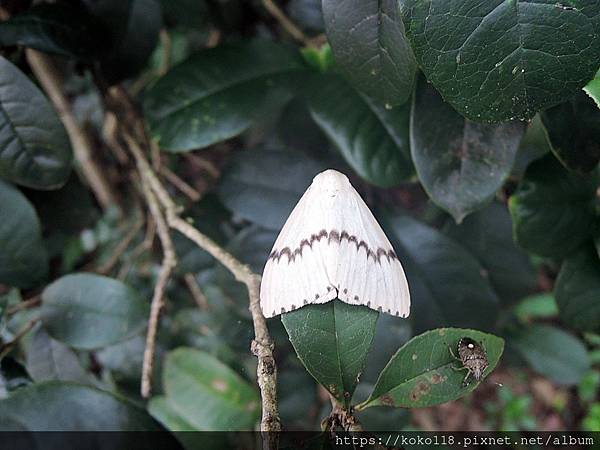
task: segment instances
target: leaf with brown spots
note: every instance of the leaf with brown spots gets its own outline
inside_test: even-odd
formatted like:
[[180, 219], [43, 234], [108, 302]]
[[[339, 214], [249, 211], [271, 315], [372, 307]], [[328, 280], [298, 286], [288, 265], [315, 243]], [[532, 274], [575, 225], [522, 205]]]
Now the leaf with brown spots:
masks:
[[465, 395], [475, 389], [479, 383], [474, 381], [464, 388], [462, 383], [467, 370], [455, 370], [461, 367], [460, 362], [456, 361], [450, 352], [450, 346], [456, 354], [458, 341], [465, 336], [483, 343], [490, 365], [483, 373], [484, 378], [496, 367], [504, 348], [504, 342], [501, 338], [475, 330], [455, 328], [445, 328], [432, 330], [415, 337], [399, 349], [382, 371], [370, 397], [355, 408], [359, 410], [374, 406], [390, 406], [410, 408], [430, 406], [454, 400]]

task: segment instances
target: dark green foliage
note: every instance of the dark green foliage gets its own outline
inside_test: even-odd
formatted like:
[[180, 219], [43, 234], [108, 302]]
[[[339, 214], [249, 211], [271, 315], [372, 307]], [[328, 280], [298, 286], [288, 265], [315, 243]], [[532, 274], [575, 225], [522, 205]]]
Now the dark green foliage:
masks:
[[[150, 196], [140, 181], [162, 184], [174, 203], [175, 213], [257, 274], [261, 274], [281, 227], [315, 175], [331, 167], [345, 173], [382, 225], [404, 269], [411, 294], [411, 315], [405, 319], [339, 301], [306, 306], [267, 321], [276, 359], [263, 366], [262, 376], [276, 367], [278, 404], [284, 430], [347, 426], [340, 418], [357, 418], [366, 430], [391, 430], [414, 425], [412, 409], [453, 401], [488, 428], [535, 428], [538, 410], [563, 429], [592, 428], [600, 357], [600, 221], [599, 208], [600, 76], [600, 7], [597, 1], [513, 0], [292, 0], [275, 2], [306, 35], [302, 36], [261, 0], [60, 0], [53, 2], [4, 2], [0, 27], [0, 430], [169, 430], [174, 431], [257, 430], [263, 415], [257, 374], [255, 322], [248, 308], [248, 288], [230, 272], [230, 257], [218, 261], [207, 251], [205, 238], [185, 230], [155, 185]], [[144, 357], [149, 368], [147, 332], [152, 300], [162, 298], [149, 400], [139, 396]], [[453, 356], [462, 338], [474, 339], [489, 363], [478, 380]], [[60, 82], [55, 92], [29, 64], [31, 48], [50, 58]], [[231, 448], [217, 436], [209, 442], [196, 440], [194, 432], [175, 435], [185, 448]], [[149, 179], [123, 130], [131, 128], [156, 177]], [[116, 204], [107, 207], [98, 194], [98, 179], [115, 192]], [[170, 244], [165, 232], [172, 238], [177, 263], [164, 284]], [[81, 137], [91, 144], [91, 153], [82, 152]], [[552, 398], [539, 405], [539, 391]], [[91, 160], [96, 179], [88, 179]], [[69, 107], [55, 103], [61, 94]], [[163, 448], [157, 441], [143, 448]]]

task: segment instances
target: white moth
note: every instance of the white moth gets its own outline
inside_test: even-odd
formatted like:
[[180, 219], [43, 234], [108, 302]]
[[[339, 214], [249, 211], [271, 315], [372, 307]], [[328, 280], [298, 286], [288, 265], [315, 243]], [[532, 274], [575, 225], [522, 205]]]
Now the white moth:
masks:
[[350, 183], [346, 176], [334, 170], [327, 170], [317, 175], [292, 212], [283, 227], [275, 243], [264, 270], [260, 292], [260, 302], [263, 313], [267, 318], [310, 304], [322, 304], [337, 298], [349, 304], [362, 305], [389, 314], [405, 317], [409, 315], [410, 297], [407, 281], [401, 264], [389, 241], [368, 207]]

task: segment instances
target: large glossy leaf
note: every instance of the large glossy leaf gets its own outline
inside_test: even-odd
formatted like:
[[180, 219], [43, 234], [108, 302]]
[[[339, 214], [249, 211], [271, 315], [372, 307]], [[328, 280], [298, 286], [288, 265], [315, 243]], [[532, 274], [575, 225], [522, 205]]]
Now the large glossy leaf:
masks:
[[399, 105], [407, 101], [411, 94], [416, 72], [416, 62], [411, 48], [405, 36], [398, 2], [394, 0], [352, 0], [348, 1], [324, 0], [322, 4], [328, 40], [332, 48], [336, 61], [344, 73], [354, 86], [371, 97], [390, 105]]
[[405, 0], [403, 7], [406, 31], [420, 66], [445, 99], [466, 117], [474, 121], [497, 122], [515, 118], [530, 119], [538, 111], [565, 101], [583, 87], [594, 75], [600, 65], [600, 5], [594, 0], [561, 3], [554, 0], [492, 0], [483, 2], [478, 0]]
[[[122, 398], [98, 389], [69, 382], [49, 381], [20, 389], [6, 399], [0, 401], [0, 430], [6, 431], [17, 430], [47, 431], [159, 431], [159, 427], [145, 411]], [[137, 433], [134, 439], [141, 439]], [[127, 446], [123, 441], [119, 444]]]
[[598, 332], [600, 328], [600, 262], [594, 247], [587, 245], [564, 261], [555, 285], [555, 293], [561, 319], [570, 326], [579, 330]]
[[283, 315], [281, 319], [298, 356], [311, 375], [341, 404], [348, 406], [365, 365], [375, 332], [378, 312], [362, 306], [350, 305], [336, 300], [322, 305], [308, 305]]
[[589, 172], [595, 168], [600, 160], [600, 111], [592, 99], [584, 91], [579, 91], [571, 100], [542, 112], [541, 117], [547, 131], [552, 150], [559, 159], [567, 168], [584, 173]]
[[244, 131], [273, 108], [278, 107], [289, 99], [289, 81], [302, 70], [304, 66], [298, 54], [285, 47], [266, 40], [256, 40], [243, 43], [222, 45], [215, 48], [202, 51], [175, 67], [145, 93], [144, 108], [153, 136], [159, 140], [161, 147], [174, 152], [186, 151], [207, 146], [237, 135]]
[[149, 309], [148, 304], [143, 301], [134, 290], [117, 280], [93, 274], [79, 273], [64, 276], [46, 287], [42, 294], [42, 320], [45, 327], [52, 337], [75, 348], [86, 349], [100, 348], [125, 340], [138, 332], [145, 326]]
[[89, 380], [75, 353], [69, 348], [63, 344], [51, 338], [43, 328], [37, 329], [28, 346], [26, 357], [26, 363], [27, 371], [35, 382], [50, 380], [76, 381], [83, 383], [89, 383]]
[[446, 234], [471, 252], [480, 262], [494, 290], [504, 302], [508, 303], [516, 301], [532, 292], [536, 285], [536, 274], [527, 254], [515, 244], [512, 235], [512, 225], [510, 216], [505, 205], [495, 202], [486, 208], [471, 215], [460, 225], [449, 222], [445, 229]]
[[452, 215], [459, 224], [468, 213], [478, 209], [491, 200], [511, 172], [520, 141], [525, 129], [524, 123], [512, 122], [495, 125], [474, 123], [464, 118], [443, 101], [433, 86], [424, 82], [420, 82], [416, 91], [413, 105], [410, 134], [410, 144], [412, 156], [418, 176], [432, 200]]
[[72, 154], [68, 136], [55, 111], [42, 93], [21, 71], [0, 55], [0, 176], [13, 182], [37, 189], [49, 189], [58, 188], [67, 181], [71, 168]]
[[97, 21], [103, 25], [110, 31], [109, 46], [103, 54], [100, 63], [102, 73], [108, 83], [112, 84], [135, 75], [145, 66], [157, 43], [162, 22], [160, 4], [158, 0], [83, 0]]
[[514, 195], [510, 197], [509, 206], [513, 221], [514, 235], [520, 246], [534, 253], [544, 256], [565, 256], [590, 238], [594, 221], [594, 202], [596, 185], [594, 176], [583, 177], [567, 171], [551, 154], [535, 162], [529, 166], [523, 179]]
[[15, 45], [21, 45], [42, 51], [68, 57], [72, 57], [82, 60], [91, 60], [98, 56], [102, 48], [107, 45], [108, 33], [86, 10], [76, 4], [56, 3], [58, 4], [39, 4], [34, 6], [22, 13], [14, 16], [0, 24], [0, 45], [8, 46]]
[[573, 335], [553, 326], [547, 325], [533, 325], [528, 328], [523, 329], [521, 333], [510, 339], [509, 345], [517, 350], [523, 359], [538, 373], [558, 383], [569, 385], [577, 384], [589, 369], [590, 363], [586, 349], [583, 343]]
[[449, 348], [457, 355], [458, 341], [464, 337], [468, 337], [482, 344], [486, 352], [489, 365], [483, 373], [484, 378], [494, 370], [503, 352], [504, 340], [496, 336], [469, 329], [451, 328], [442, 328], [429, 331], [415, 337], [399, 349], [383, 370], [370, 396], [358, 409], [362, 409], [373, 406], [386, 406], [411, 408], [429, 406], [447, 402], [461, 397], [472, 391], [478, 386], [479, 382], [470, 378], [470, 384], [463, 386], [463, 380], [467, 374], [467, 370], [455, 370], [462, 365], [452, 355]]
[[498, 299], [486, 277], [483, 268], [474, 256], [457, 243], [434, 229], [407, 217], [397, 216], [386, 220], [388, 234], [406, 272], [411, 295], [411, 316], [416, 333], [442, 326], [474, 327], [486, 330], [492, 330], [497, 318], [498, 306]]
[[408, 136], [409, 116], [409, 105], [404, 105], [388, 109], [382, 104], [377, 103], [362, 96], [340, 77], [333, 75], [326, 75], [321, 77], [314, 77], [309, 95], [309, 105], [313, 118], [338, 148], [350, 166], [363, 178], [373, 184], [383, 187], [388, 187], [398, 185], [412, 174]]
[[164, 366], [163, 379], [165, 397], [159, 397], [151, 403], [150, 411], [167, 426], [174, 431], [185, 431], [191, 429], [199, 431], [226, 430], [252, 430], [259, 418], [260, 408], [260, 399], [256, 390], [231, 369], [209, 354], [189, 348], [179, 348], [168, 355]]
[[47, 275], [48, 269], [48, 259], [45, 247], [42, 242], [39, 219], [33, 207], [26, 198], [14, 187], [0, 180], [0, 241], [0, 283], [10, 286], [25, 287], [31, 287], [43, 281]]
[[293, 208], [311, 183], [315, 175], [327, 168], [323, 164], [300, 154], [286, 151], [268, 150], [253, 150], [241, 153], [235, 156], [231, 165], [224, 174], [219, 187], [219, 194], [224, 204], [235, 213], [241, 217], [258, 224], [268, 229], [280, 230]]

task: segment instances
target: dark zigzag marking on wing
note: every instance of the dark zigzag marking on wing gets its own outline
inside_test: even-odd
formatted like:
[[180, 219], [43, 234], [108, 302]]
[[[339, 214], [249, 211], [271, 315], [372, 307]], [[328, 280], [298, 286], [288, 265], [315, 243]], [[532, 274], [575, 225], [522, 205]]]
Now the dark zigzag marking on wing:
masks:
[[340, 244], [344, 239], [355, 244], [357, 253], [363, 246], [367, 254], [367, 260], [371, 257], [376, 262], [380, 264], [382, 256], [387, 258], [388, 262], [391, 260], [398, 260], [397, 256], [392, 249], [386, 250], [380, 247], [374, 250], [369, 247], [363, 239], [359, 241], [355, 235], [351, 235], [345, 231], [339, 232], [336, 230], [327, 231], [323, 229], [318, 233], [311, 235], [309, 239], [303, 239], [298, 247], [292, 250], [290, 247], [285, 247], [279, 250], [275, 248], [269, 256], [269, 260], [273, 260], [279, 263], [282, 256], [286, 255], [288, 259], [288, 263], [294, 262], [297, 256], [302, 257], [303, 248], [308, 247], [312, 248], [312, 245], [315, 241], [320, 242], [322, 238], [327, 238], [328, 244], [335, 243]]

